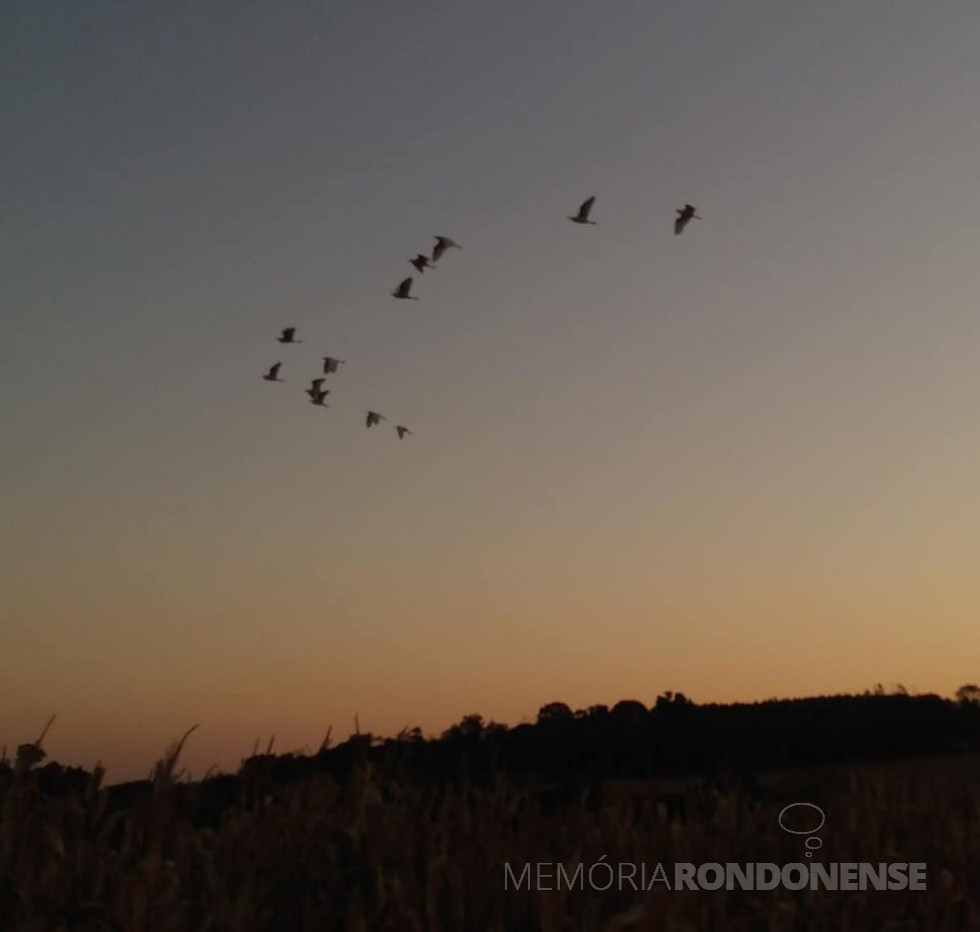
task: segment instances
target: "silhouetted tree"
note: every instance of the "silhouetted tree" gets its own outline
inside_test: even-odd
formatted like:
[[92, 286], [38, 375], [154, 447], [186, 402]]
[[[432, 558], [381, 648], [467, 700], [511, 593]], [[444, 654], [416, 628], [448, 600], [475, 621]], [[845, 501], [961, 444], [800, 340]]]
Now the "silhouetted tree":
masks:
[[618, 724], [629, 726], [636, 726], [645, 724], [649, 713], [645, 705], [637, 700], [622, 700], [614, 705], [610, 713], [610, 718]]
[[957, 701], [961, 703], [974, 702], [980, 702], [980, 686], [973, 684], [965, 684], [958, 689], [955, 694]]
[[[612, 791], [610, 780], [697, 776], [710, 783], [731, 778], [744, 787], [754, 773], [844, 763], [976, 751], [980, 750], [980, 686], [968, 683], [955, 692], [955, 701], [941, 696], [886, 693], [883, 688], [860, 695], [829, 696], [725, 705], [692, 703], [683, 693], [664, 692], [650, 711], [636, 700], [624, 700], [612, 707], [593, 705], [578, 715], [560, 701], [542, 706], [537, 723], [510, 727], [469, 714], [437, 739], [424, 739], [420, 728], [406, 728], [397, 736], [383, 741], [363, 732], [314, 755], [258, 753], [258, 747], [236, 775], [203, 780], [197, 789], [174, 789], [198, 823], [216, 824], [219, 813], [232, 804], [261, 808], [278, 787], [324, 773], [346, 788], [372, 767], [385, 779], [394, 776], [398, 782], [485, 787], [498, 774], [527, 782], [530, 799], [556, 811], [590, 793]], [[37, 753], [22, 752], [21, 777], [43, 795], [60, 795], [89, 785], [85, 775], [52, 763], [40, 767]], [[154, 792], [151, 780], [108, 787], [108, 810], [133, 809]], [[0, 755], [0, 805], [16, 769]]]
[[560, 721], [564, 722], [571, 721], [574, 717], [571, 709], [566, 703], [560, 702], [551, 702], [541, 707], [538, 714], [537, 721], [538, 724]]
[[478, 714], [470, 714], [463, 717], [460, 723], [460, 730], [463, 735], [469, 737], [476, 737], [482, 734], [484, 730], [484, 724], [482, 715]]
[[477, 738], [484, 732], [484, 725], [482, 715], [474, 713], [473, 714], [465, 715], [458, 724], [452, 726], [444, 732], [442, 736], [444, 740], [462, 739], [470, 739]]

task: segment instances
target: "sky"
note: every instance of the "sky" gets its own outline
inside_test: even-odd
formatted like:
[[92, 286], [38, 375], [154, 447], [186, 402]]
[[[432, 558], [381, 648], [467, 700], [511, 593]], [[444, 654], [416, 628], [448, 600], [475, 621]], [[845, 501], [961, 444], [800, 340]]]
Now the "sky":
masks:
[[[236, 767], [259, 737], [286, 752], [344, 739], [354, 726], [384, 736], [415, 725], [434, 735], [471, 713], [515, 726], [552, 700], [578, 708], [680, 690], [698, 703], [863, 691], [879, 682], [948, 695], [980, 675], [980, 284], [979, 8], [971, 2], [683, 2], [540, 0], [145, 3], [94, 0], [9, 6], [0, 29], [0, 432], [0, 744], [32, 741], [56, 712], [44, 747], [63, 764], [108, 766], [110, 781], [143, 777], [170, 742], [198, 722], [182, 758], [192, 773]], [[438, 233], [461, 244], [414, 282], [415, 302], [389, 296]], [[324, 354], [345, 359], [322, 411], [302, 395]], [[690, 201], [702, 217], [674, 236], [674, 210]], [[595, 227], [566, 220], [593, 194]], [[278, 360], [283, 384], [260, 378]], [[274, 342], [291, 325], [302, 344]], [[366, 430], [369, 408], [389, 419]]]

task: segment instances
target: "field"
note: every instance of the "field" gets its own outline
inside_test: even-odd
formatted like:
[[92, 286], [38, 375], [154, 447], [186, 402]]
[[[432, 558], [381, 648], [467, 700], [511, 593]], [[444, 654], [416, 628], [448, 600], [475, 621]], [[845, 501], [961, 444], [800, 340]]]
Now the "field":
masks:
[[[398, 930], [520, 930], [633, 932], [919, 930], [980, 930], [980, 759], [977, 755], [766, 775], [751, 781], [609, 781], [590, 793], [495, 776], [482, 785], [444, 781], [403, 780], [361, 759], [344, 779], [317, 772], [286, 786], [273, 784], [254, 758], [231, 783], [235, 798], [218, 813], [207, 800], [208, 781], [191, 785], [179, 779], [177, 744], [156, 766], [152, 782], [124, 807], [112, 803], [100, 771], [79, 788], [43, 791], [37, 761], [23, 751], [16, 766], [0, 769], [0, 928], [14, 932], [69, 930], [136, 932], [257, 932], [261, 930]], [[823, 862], [925, 862], [927, 890], [678, 890], [639, 882], [662, 864], [672, 887], [677, 862], [804, 862], [805, 838], [780, 829], [778, 815], [789, 802], [817, 803], [826, 815], [815, 860]], [[556, 887], [556, 861], [569, 879], [582, 863], [584, 883]], [[608, 889], [601, 869], [587, 882], [591, 865], [609, 863], [618, 877]], [[620, 883], [621, 864], [633, 864], [636, 881]], [[526, 864], [532, 865], [520, 890], [508, 877], [519, 878]]]

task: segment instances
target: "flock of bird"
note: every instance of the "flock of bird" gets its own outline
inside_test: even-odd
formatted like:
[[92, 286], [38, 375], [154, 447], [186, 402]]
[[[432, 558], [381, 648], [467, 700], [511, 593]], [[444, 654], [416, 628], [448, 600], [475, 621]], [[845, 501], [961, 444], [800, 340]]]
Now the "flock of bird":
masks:
[[[322, 356], [323, 376], [312, 379], [310, 387], [304, 390], [313, 405], [326, 408], [325, 399], [331, 390], [322, 388], [327, 375], [335, 374], [346, 361], [330, 356]], [[432, 269], [450, 248], [462, 248], [449, 237], [438, 235], [431, 256], [421, 253], [408, 260], [421, 276], [428, 269]], [[674, 225], [675, 235], [680, 235], [691, 219], [703, 219], [696, 214], [696, 208], [689, 203], [677, 210]], [[590, 216], [596, 200], [593, 194], [581, 204], [577, 213], [568, 217], [573, 223], [598, 225]], [[415, 278], [410, 276], [402, 280], [391, 293], [394, 298], [405, 300], [420, 300], [410, 292]], [[304, 342], [296, 339], [296, 327], [283, 328], [277, 341], [282, 344], [295, 344]], [[283, 382], [279, 375], [282, 364], [281, 360], [272, 365], [263, 377], [267, 382]], [[366, 413], [365, 426], [369, 429], [388, 419], [378, 412], [371, 410]], [[395, 426], [399, 440], [413, 432], [402, 425]]]
[[[680, 235], [691, 219], [703, 219], [696, 214], [696, 209], [693, 205], [685, 204], [684, 208], [675, 210], [677, 216], [674, 222], [674, 229], [675, 235]], [[591, 212], [597, 197], [591, 196], [582, 203], [577, 214], [568, 217], [573, 223], [597, 225], [596, 221], [590, 219]]]

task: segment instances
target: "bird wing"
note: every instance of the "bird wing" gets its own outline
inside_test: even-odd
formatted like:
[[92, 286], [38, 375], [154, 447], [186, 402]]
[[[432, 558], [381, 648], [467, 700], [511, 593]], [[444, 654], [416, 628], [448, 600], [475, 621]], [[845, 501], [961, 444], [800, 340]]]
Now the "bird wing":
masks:
[[292, 339], [295, 333], [296, 328], [291, 327], [283, 329], [282, 334], [283, 339], [288, 341]]
[[591, 196], [585, 201], [581, 205], [579, 213], [579, 218], [584, 220], [588, 218], [595, 201], [595, 196]]
[[281, 366], [281, 362], [277, 362], [277, 363], [271, 366], [269, 371], [269, 375], [273, 377], [273, 378], [277, 376]]
[[682, 215], [676, 218], [674, 224], [674, 229], [675, 235], [679, 235], [683, 230], [687, 223], [687, 218]]
[[322, 378], [317, 378], [312, 381], [312, 386], [315, 390], [319, 391], [325, 379], [321, 377]]

